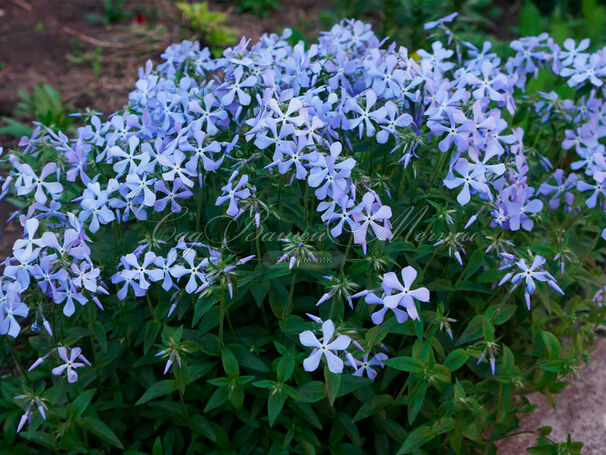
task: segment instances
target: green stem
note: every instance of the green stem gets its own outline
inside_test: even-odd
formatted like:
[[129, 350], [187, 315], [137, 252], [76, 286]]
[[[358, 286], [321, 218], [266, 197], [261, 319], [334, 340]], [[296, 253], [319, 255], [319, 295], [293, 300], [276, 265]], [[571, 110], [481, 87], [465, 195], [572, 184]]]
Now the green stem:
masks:
[[125, 322], [124, 313], [124, 304], [120, 302], [120, 321], [127, 349], [128, 352], [131, 353], [130, 343], [128, 333]]
[[402, 174], [398, 188], [398, 201], [401, 201], [403, 194], [405, 182], [405, 176], [406, 174], [405, 169], [402, 169]]
[[307, 230], [308, 222], [308, 194], [309, 186], [306, 182], [305, 184], [304, 199], [304, 226], [305, 230]]
[[201, 220], [202, 204], [202, 189], [201, 187], [197, 193], [198, 194], [197, 201], [196, 222], [196, 231], [195, 229], [196, 234], [198, 234], [200, 229]]
[[577, 262], [572, 270], [569, 275], [570, 275], [578, 269], [578, 267], [584, 263], [587, 257], [590, 253], [595, 247], [601, 236], [601, 231], [598, 231], [592, 242], [589, 247], [588, 247], [579, 261]]
[[408, 378], [404, 383], [397, 395], [395, 399], [396, 402], [403, 394], [408, 384]]
[[260, 234], [258, 226], [257, 229], [257, 233], [255, 241], [256, 246], [256, 250], [257, 260], [258, 261], [257, 265], [257, 269], [260, 270], [262, 269], [262, 259], [260, 245]]
[[95, 343], [93, 334], [92, 329], [93, 324], [92, 303], [89, 302], [87, 305], [88, 309], [88, 320], [89, 334], [91, 346], [92, 354], [93, 352], [93, 357], [95, 364], [98, 364], [97, 361], [96, 343]]
[[335, 295], [333, 295], [331, 299], [332, 300], [331, 305], [331, 307], [329, 315], [329, 319], [333, 319], [336, 308], [337, 299]]
[[112, 222], [112, 228], [113, 234], [112, 238], [113, 242], [113, 257], [115, 261], [117, 258], [117, 244], [118, 238], [117, 225], [117, 221]]
[[387, 157], [388, 153], [386, 152], [384, 152], [383, 155], [382, 172], [385, 173], [386, 171]]
[[350, 237], [343, 259], [341, 266], [341, 270], [344, 267], [348, 258], [348, 255], [352, 245], [353, 239], [353, 233]]
[[288, 318], [292, 311], [293, 301], [294, 292], [295, 286], [295, 281], [297, 273], [296, 270], [291, 279], [289, 291], [289, 296], [288, 303], [286, 308], [285, 315], [284, 319]]
[[13, 358], [15, 362], [15, 365], [19, 374], [23, 377], [30, 387], [32, 387], [32, 384], [29, 378], [26, 374], [24, 369], [10, 340], [8, 335], [5, 335], [6, 342], [9, 347], [9, 349]]
[[281, 192], [282, 186], [281, 183], [278, 187], [277, 202], [277, 210], [276, 208], [278, 215], [278, 229], [280, 232], [281, 226], [280, 208], [281, 206]]
[[146, 293], [146, 300], [152, 319], [155, 320], [154, 311], [149, 294], [150, 293]]
[[433, 174], [429, 184], [425, 193], [425, 197], [427, 195], [435, 182], [436, 177], [441, 174], [441, 172], [445, 162], [447, 161], [447, 158], [450, 154], [445, 152], [440, 155], [442, 156], [438, 159], [438, 164]]
[[374, 152], [374, 142], [371, 142], [368, 155], [367, 164], [367, 171], [370, 173], [372, 169], [373, 156]]
[[222, 295], [220, 300], [220, 304], [219, 308], [220, 312], [219, 329], [219, 341], [222, 349], [224, 345], [223, 341], [224, 321], [225, 312], [224, 305], [224, 295]]
[[[374, 330], [369, 341], [368, 348], [368, 350], [372, 349], [372, 348], [374, 344], [375, 339], [378, 332], [378, 330]], [[369, 305], [368, 305], [369, 307], [371, 306]], [[378, 327], [377, 325], [376, 327]]]
[[464, 276], [471, 262], [470, 261], [466, 261], [466, 265], [461, 272], [459, 276], [455, 282], [451, 291], [448, 297], [449, 301], [456, 290], [456, 289], [458, 285]]

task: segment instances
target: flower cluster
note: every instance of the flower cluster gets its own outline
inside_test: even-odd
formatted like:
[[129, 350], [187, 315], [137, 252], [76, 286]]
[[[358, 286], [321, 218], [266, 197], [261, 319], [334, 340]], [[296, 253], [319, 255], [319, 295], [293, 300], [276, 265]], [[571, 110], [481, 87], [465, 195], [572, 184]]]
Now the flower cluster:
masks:
[[388, 310], [391, 310], [399, 323], [405, 322], [409, 317], [413, 320], [419, 320], [419, 313], [415, 301], [424, 302], [428, 302], [430, 297], [429, 290], [424, 287], [413, 289], [411, 288], [417, 276], [417, 272], [412, 266], [408, 266], [401, 270], [402, 283], [394, 272], [386, 273], [383, 277], [382, 286], [383, 296], [378, 296], [375, 291], [362, 291], [352, 297], [365, 297], [365, 301], [371, 305], [382, 305], [382, 307], [371, 316], [372, 321], [377, 325], [382, 323]]
[[[513, 56], [503, 61], [486, 42], [481, 49], [459, 39], [449, 27], [456, 14], [426, 25], [447, 37], [416, 53], [378, 39], [367, 24], [350, 19], [336, 25], [311, 46], [289, 43], [291, 31], [263, 36], [255, 45], [244, 39], [217, 59], [195, 41], [170, 45], [155, 68], [150, 61], [141, 71], [126, 108], [106, 118], [90, 111], [73, 137], [41, 125], [4, 158], [10, 171], [2, 186], [2, 195], [17, 195], [22, 203], [13, 217], [25, 231], [4, 261], [0, 283], [0, 333], [14, 338], [43, 326], [48, 335], [30, 371], [52, 358], [49, 380], [64, 374], [70, 384], [84, 376], [101, 380], [116, 357], [138, 369], [165, 360], [163, 374], [172, 371], [176, 378], [162, 383], [164, 396], [178, 390], [185, 415], [184, 388], [216, 367], [212, 357], [220, 357], [226, 376], [208, 380], [214, 391], [193, 394], [208, 402], [208, 412], [228, 402], [240, 410], [248, 384], [271, 389], [268, 406], [271, 425], [288, 400], [312, 400], [285, 383], [311, 379], [323, 361], [327, 378], [345, 372], [374, 379], [389, 365], [412, 375], [390, 403], [400, 403], [406, 386], [410, 389], [409, 424], [415, 419], [429, 386], [463, 404], [459, 388], [445, 393], [443, 387], [470, 356], [489, 359], [491, 373], [509, 368], [506, 358], [497, 366], [495, 326], [506, 322], [484, 294], [517, 293], [531, 311], [530, 298], [537, 289], [564, 294], [600, 237], [581, 255], [573, 255], [564, 239], [577, 217], [589, 216], [603, 224], [606, 192], [606, 110], [603, 83], [606, 78], [606, 50], [588, 53], [589, 43], [566, 40], [561, 47], [546, 34], [512, 41]], [[448, 234], [436, 241], [415, 245], [401, 232], [399, 218], [406, 208], [427, 202], [433, 209], [427, 227]], [[526, 93], [527, 82], [545, 69], [576, 91], [576, 99], [562, 99], [557, 92]], [[485, 230], [468, 257], [456, 230]], [[90, 335], [90, 350], [116, 356], [93, 366], [87, 359], [89, 343], [82, 333]], [[36, 408], [45, 418], [43, 402], [30, 397], [19, 431]], [[455, 333], [467, 350], [445, 357]], [[110, 312], [109, 329], [94, 319], [93, 311]], [[240, 367], [272, 376], [253, 383], [253, 375], [240, 375]], [[453, 323], [468, 316], [472, 307], [478, 314], [461, 330]], [[280, 232], [276, 242], [259, 240], [266, 229]], [[384, 374], [380, 394], [386, 394], [395, 375]], [[535, 117], [525, 130], [517, 119], [521, 114]], [[160, 333], [164, 342], [153, 355], [147, 355]], [[333, 402], [340, 384], [331, 383], [326, 392]], [[561, 284], [548, 270], [560, 262]], [[347, 393], [372, 381], [344, 384]], [[379, 398], [369, 386], [361, 395], [366, 400]], [[541, 245], [553, 225], [554, 245]], [[546, 123], [561, 133], [546, 139]], [[153, 371], [146, 370], [145, 388], [153, 381]], [[181, 319], [190, 330], [168, 326]], [[318, 419], [305, 403], [306, 420]], [[333, 261], [318, 274], [325, 255]], [[543, 226], [543, 216], [561, 221]], [[304, 367], [293, 375], [295, 358]], [[419, 340], [406, 345], [406, 334]]]

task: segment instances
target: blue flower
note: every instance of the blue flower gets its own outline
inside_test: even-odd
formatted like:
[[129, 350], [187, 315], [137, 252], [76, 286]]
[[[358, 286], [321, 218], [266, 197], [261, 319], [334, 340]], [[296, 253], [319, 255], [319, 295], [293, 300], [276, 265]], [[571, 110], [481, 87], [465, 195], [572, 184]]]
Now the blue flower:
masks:
[[223, 195], [219, 196], [216, 201], [216, 206], [220, 206], [229, 200], [228, 208], [226, 212], [229, 216], [234, 217], [238, 214], [238, 201], [244, 200], [250, 197], [251, 193], [249, 189], [245, 187], [248, 182], [248, 175], [241, 176], [239, 181], [234, 186], [232, 183], [234, 179], [238, 176], [238, 171], [234, 171], [230, 177], [226, 185], [221, 188]]
[[351, 342], [351, 339], [345, 335], [340, 335], [333, 339], [335, 329], [332, 320], [327, 320], [322, 323], [322, 341], [319, 340], [313, 332], [308, 330], [300, 333], [299, 338], [300, 342], [304, 346], [313, 348], [312, 353], [303, 362], [304, 369], [309, 372], [314, 371], [318, 368], [321, 358], [325, 358], [329, 370], [333, 373], [342, 373], [344, 363], [338, 356], [338, 351], [345, 351]]
[[346, 364], [353, 367], [355, 371], [354, 370], [353, 376], [363, 377], [364, 373], [372, 380], [376, 379], [377, 373], [373, 367], [385, 368], [383, 361], [389, 357], [383, 353], [378, 353], [369, 359], [369, 353], [365, 353], [361, 360], [354, 358], [351, 354], [347, 355], [348, 360]]
[[474, 167], [470, 166], [466, 158], [460, 158], [453, 168], [461, 177], [456, 177], [453, 173], [449, 173], [448, 177], [444, 181], [444, 185], [450, 189], [453, 189], [462, 186], [461, 190], [457, 197], [457, 201], [462, 205], [466, 205], [470, 201], [471, 197], [470, 187], [474, 190], [485, 195], [490, 195], [490, 190], [485, 181], [485, 176], [481, 167]]
[[244, 106], [249, 105], [251, 101], [250, 95], [245, 92], [243, 88], [249, 88], [254, 86], [257, 81], [257, 77], [250, 75], [243, 80], [242, 81], [243, 73], [242, 67], [237, 66], [233, 72], [234, 80], [225, 83], [225, 88], [227, 91], [222, 97], [221, 102], [225, 105], [230, 105], [233, 101], [235, 96], [237, 95], [239, 103]]
[[[400, 282], [394, 272], [384, 273], [382, 285], [385, 295], [382, 300], [384, 305], [383, 313], [388, 308], [395, 310], [400, 306], [404, 307], [411, 319], [416, 320], [420, 319], [416, 307], [415, 300], [422, 302], [429, 302], [430, 296], [428, 289], [424, 287], [414, 289], [410, 289], [417, 277], [417, 272], [412, 266], [408, 266], [401, 270], [402, 283]], [[404, 322], [401, 314], [397, 322]]]
[[65, 363], [52, 369], [52, 374], [55, 376], [60, 376], [65, 371], [69, 383], [73, 383], [77, 381], [78, 377], [76, 370], [90, 364], [82, 355], [79, 347], [72, 348], [68, 354], [67, 348], [63, 347], [59, 347], [57, 350], [59, 356]]

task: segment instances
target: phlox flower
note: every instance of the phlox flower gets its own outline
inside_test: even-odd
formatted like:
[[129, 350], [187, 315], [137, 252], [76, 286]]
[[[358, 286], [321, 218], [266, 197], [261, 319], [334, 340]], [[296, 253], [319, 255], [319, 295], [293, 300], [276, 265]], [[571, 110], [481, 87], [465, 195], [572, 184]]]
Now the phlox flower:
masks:
[[352, 341], [347, 335], [340, 335], [333, 339], [335, 329], [332, 320], [327, 320], [322, 323], [322, 341], [320, 341], [312, 331], [307, 330], [299, 334], [299, 340], [303, 346], [314, 348], [312, 352], [303, 362], [304, 369], [309, 372], [314, 371], [318, 368], [321, 358], [325, 357], [328, 368], [333, 373], [342, 373], [344, 363], [338, 356], [338, 351], [344, 351]]
[[60, 347], [56, 349], [59, 356], [65, 363], [52, 369], [52, 374], [55, 376], [60, 376], [65, 371], [69, 383], [77, 382], [78, 376], [76, 369], [90, 364], [81, 353], [81, 349], [78, 347], [72, 348], [68, 354], [67, 348], [63, 347]]
[[419, 315], [416, 307], [415, 300], [422, 302], [429, 302], [430, 297], [429, 290], [424, 287], [414, 289], [410, 289], [417, 277], [417, 272], [412, 266], [407, 266], [401, 270], [402, 283], [398, 280], [397, 275], [393, 272], [384, 273], [382, 285], [385, 295], [382, 300], [385, 307], [379, 311], [383, 313], [388, 309], [393, 309], [399, 322], [404, 322], [406, 319], [402, 313], [394, 311], [399, 307], [403, 307], [410, 318], [414, 320], [419, 320]]
[[226, 212], [228, 216], [235, 217], [238, 213], [238, 201], [246, 199], [252, 194], [249, 189], [245, 187], [248, 182], [248, 175], [243, 175], [235, 185], [231, 184], [238, 175], [238, 171], [234, 171], [230, 177], [226, 185], [221, 188], [223, 194], [217, 198], [215, 206], [220, 206], [229, 200], [228, 208]]
[[470, 166], [466, 158], [460, 158], [453, 168], [461, 177], [457, 177], [451, 172], [444, 181], [444, 185], [450, 189], [453, 189], [462, 186], [461, 190], [457, 197], [457, 201], [462, 205], [466, 205], [471, 200], [470, 186], [473, 190], [486, 195], [490, 195], [490, 190], [485, 181], [485, 177], [482, 168], [477, 166], [474, 167]]
[[361, 360], [355, 358], [350, 354], [347, 355], [347, 359], [346, 365], [352, 366], [355, 370], [353, 376], [363, 377], [364, 373], [373, 381], [377, 375], [376, 367], [383, 368], [386, 366], [382, 362], [389, 357], [383, 353], [377, 353], [369, 360], [369, 353], [365, 353]]

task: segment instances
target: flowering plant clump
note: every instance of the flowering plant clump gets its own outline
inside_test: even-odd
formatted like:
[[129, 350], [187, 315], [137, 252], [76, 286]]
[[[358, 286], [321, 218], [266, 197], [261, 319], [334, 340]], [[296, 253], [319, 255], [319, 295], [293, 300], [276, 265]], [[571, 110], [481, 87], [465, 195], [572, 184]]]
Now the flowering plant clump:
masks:
[[551, 398], [588, 355], [595, 329], [604, 319], [600, 245], [605, 234], [606, 137], [606, 48], [591, 53], [588, 41], [557, 43], [546, 34], [514, 40], [507, 58], [461, 40], [448, 26], [456, 14], [425, 25], [434, 35], [430, 49], [414, 52], [378, 39], [367, 24], [349, 19], [336, 25], [313, 45], [289, 44], [290, 33], [264, 35], [256, 45], [245, 39], [216, 58], [188, 40], [168, 47], [159, 66], [145, 65], [124, 109], [106, 118], [87, 111], [74, 138], [39, 124], [33, 135], [2, 155], [9, 172], [1, 193], [19, 208], [12, 216], [25, 231], [3, 263], [0, 290], [0, 334], [4, 335], [3, 364], [16, 374], [1, 379], [2, 448], [23, 452], [234, 453], [410, 453], [420, 448], [431, 453], [484, 453], [497, 440], [515, 430], [526, 392], [538, 390]]

